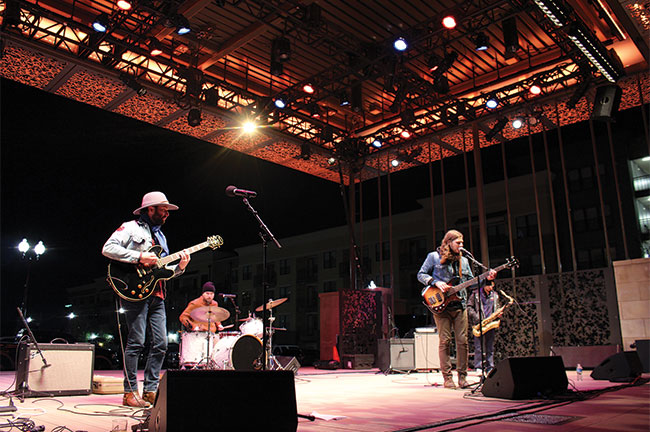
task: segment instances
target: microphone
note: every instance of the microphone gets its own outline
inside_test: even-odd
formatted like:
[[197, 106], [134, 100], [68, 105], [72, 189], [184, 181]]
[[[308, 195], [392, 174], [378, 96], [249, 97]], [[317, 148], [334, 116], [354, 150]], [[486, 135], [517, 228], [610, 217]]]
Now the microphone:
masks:
[[230, 197], [241, 196], [239, 197], [250, 198], [254, 198], [257, 196], [257, 192], [237, 188], [236, 186], [230, 185], [225, 190], [225, 194]]
[[461, 248], [460, 246], [459, 251], [462, 253], [471, 257], [473, 257], [473, 255], [468, 251], [462, 247]]
[[220, 296], [223, 298], [236, 298], [237, 295], [235, 294], [231, 294], [219, 293], [219, 297]]

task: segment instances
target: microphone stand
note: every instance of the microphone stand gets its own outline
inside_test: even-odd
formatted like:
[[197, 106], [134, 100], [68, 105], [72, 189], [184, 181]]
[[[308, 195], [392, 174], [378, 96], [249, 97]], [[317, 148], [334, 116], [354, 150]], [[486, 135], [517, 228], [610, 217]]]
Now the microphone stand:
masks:
[[[479, 328], [480, 334], [479, 338], [480, 342], [481, 358], [481, 375], [479, 384], [470, 392], [473, 394], [479, 391], [483, 387], [486, 377], [486, 367], [485, 339], [483, 336], [483, 329], [482, 325], [483, 317], [483, 311], [481, 295], [481, 282], [479, 274], [476, 274], [475, 278], [477, 281], [477, 285], [471, 294], [476, 297], [475, 298], [478, 310], [479, 320]], [[471, 262], [474, 268], [474, 272], [478, 273], [478, 269], [489, 270], [488, 268], [478, 261], [469, 252], [464, 251], [463, 255]], [[469, 349], [469, 342], [468, 347]]]
[[235, 322], [236, 328], [235, 326], [235, 331], [238, 331], [240, 323], [239, 322], [239, 318], [238, 318], [241, 312], [236, 303], [232, 297], [229, 298], [229, 299], [232, 304], [234, 308], [235, 316]]
[[263, 324], [263, 347], [258, 361], [264, 371], [267, 369], [267, 361], [271, 359], [265, 359], [266, 348], [268, 341], [268, 337], [267, 330], [268, 326], [267, 303], [268, 282], [267, 273], [267, 259], [268, 239], [271, 239], [279, 250], [282, 246], [281, 245], [267, 227], [260, 217], [258, 213], [250, 204], [246, 197], [242, 197], [242, 201], [247, 208], [253, 215], [258, 222], [260, 227], [260, 232], [259, 234], [262, 241], [263, 252], [262, 275], [263, 299], [263, 316], [262, 320]]
[[[29, 326], [29, 325], [25, 319], [20, 307], [17, 307], [18, 314], [23, 323], [28, 334], [28, 337], [31, 341], [42, 359], [43, 365], [40, 370], [42, 370], [52, 365], [48, 364]], [[16, 390], [20, 390], [20, 394], [17, 395], [22, 402], [24, 402], [24, 398], [30, 393], [30, 390], [24, 379], [21, 383], [16, 382]], [[29, 341], [27, 342], [23, 342], [26, 346], [27, 355], [29, 356]], [[25, 369], [25, 379], [30, 372]], [[18, 376], [18, 367], [16, 367], [16, 376]]]

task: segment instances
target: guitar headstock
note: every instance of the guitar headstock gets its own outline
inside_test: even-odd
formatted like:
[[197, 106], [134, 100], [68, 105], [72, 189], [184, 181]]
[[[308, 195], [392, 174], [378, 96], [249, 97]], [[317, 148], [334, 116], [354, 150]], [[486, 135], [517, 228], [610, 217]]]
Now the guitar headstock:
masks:
[[218, 235], [215, 235], [207, 237], [207, 242], [209, 247], [213, 249], [220, 248], [223, 244], [223, 240], [221, 236]]
[[513, 256], [511, 257], [506, 259], [508, 268], [518, 268], [519, 266], [519, 261]]

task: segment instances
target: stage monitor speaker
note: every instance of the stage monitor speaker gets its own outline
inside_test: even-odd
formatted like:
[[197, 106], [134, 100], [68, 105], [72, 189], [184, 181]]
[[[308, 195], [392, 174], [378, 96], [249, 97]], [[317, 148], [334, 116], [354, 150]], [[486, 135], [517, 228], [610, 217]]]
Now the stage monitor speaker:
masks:
[[482, 388], [483, 396], [509, 399], [523, 399], [545, 397], [566, 392], [568, 385], [568, 381], [561, 356], [554, 356], [550, 357], [512, 357], [500, 361], [487, 377]]
[[49, 366], [45, 366], [34, 344], [23, 344], [18, 345], [18, 362], [16, 368], [16, 390], [26, 397], [42, 397], [46, 395], [86, 395], [91, 393], [92, 389], [94, 353], [94, 344], [39, 344], [42, 353]]
[[291, 371], [178, 370], [168, 370], [161, 379], [156, 400], [151, 412], [148, 432], [262, 430], [285, 431], [297, 431], [297, 414], [294, 376]]
[[278, 367], [283, 370], [287, 370], [292, 372], [296, 374], [301, 366], [299, 362], [296, 357], [290, 356], [275, 356], [275, 360], [276, 360], [279, 366]]
[[642, 374], [643, 367], [637, 351], [627, 351], [614, 354], [606, 359], [592, 371], [591, 378], [597, 380], [608, 380], [614, 382], [625, 382], [633, 380]]
[[612, 120], [612, 116], [616, 114], [618, 110], [622, 94], [622, 89], [616, 85], [610, 85], [598, 86], [593, 107], [592, 118], [596, 120]]
[[650, 372], [650, 339], [643, 339], [639, 340], [635, 340], [635, 346], [643, 367], [643, 372], [646, 373]]

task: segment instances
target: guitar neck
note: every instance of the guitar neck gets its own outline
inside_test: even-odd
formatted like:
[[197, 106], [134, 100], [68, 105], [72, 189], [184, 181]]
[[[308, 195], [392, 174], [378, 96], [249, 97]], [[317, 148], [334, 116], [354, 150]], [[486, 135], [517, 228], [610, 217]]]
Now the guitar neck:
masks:
[[[173, 254], [163, 257], [158, 260], [158, 266], [160, 267], [164, 266], [181, 258], [181, 251], [180, 251]], [[193, 246], [189, 248], [183, 250], [189, 254], [197, 252], [209, 246], [209, 242], [206, 241], [199, 244]]]
[[[447, 292], [447, 296], [452, 295], [462, 290], [475, 283], [477, 278], [479, 282], [486, 278], [490, 271], [488, 270], [480, 275], [453, 287]], [[498, 272], [511, 265], [509, 263], [505, 263], [493, 269], [494, 271]]]

